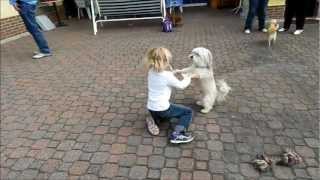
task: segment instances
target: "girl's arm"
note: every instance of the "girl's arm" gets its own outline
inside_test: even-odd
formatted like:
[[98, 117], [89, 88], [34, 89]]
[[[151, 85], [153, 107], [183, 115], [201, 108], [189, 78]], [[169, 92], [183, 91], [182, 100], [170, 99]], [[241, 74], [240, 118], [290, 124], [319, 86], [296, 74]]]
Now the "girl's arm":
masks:
[[193, 65], [192, 66], [185, 68], [181, 70], [178, 69], [173, 71], [175, 73], [190, 73], [195, 69]]
[[173, 74], [174, 73], [170, 73], [167, 78], [168, 78], [167, 81], [169, 86], [174, 87], [178, 89], [184, 89], [190, 84], [191, 80], [191, 76], [183, 74], [182, 73], [183, 79], [182, 81], [181, 79], [181, 81], [176, 78]]

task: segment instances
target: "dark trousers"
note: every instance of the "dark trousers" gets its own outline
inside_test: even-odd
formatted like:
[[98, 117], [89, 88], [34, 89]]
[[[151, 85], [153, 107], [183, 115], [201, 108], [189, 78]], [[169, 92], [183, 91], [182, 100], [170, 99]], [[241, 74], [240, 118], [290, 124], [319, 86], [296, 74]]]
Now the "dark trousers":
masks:
[[292, 22], [293, 17], [295, 16], [296, 18], [296, 29], [304, 29], [305, 17], [306, 11], [305, 13], [306, 5], [306, 1], [308, 0], [286, 0], [285, 16], [284, 27], [285, 29], [289, 29]]
[[35, 18], [36, 12], [36, 5], [31, 5], [27, 3], [20, 1], [19, 4], [20, 12], [19, 12], [22, 19], [26, 27], [26, 28], [33, 37], [41, 53], [51, 53], [50, 49], [46, 40], [37, 23]]
[[193, 115], [193, 113], [192, 109], [181, 105], [171, 104], [168, 110], [162, 111], [153, 111], [149, 110], [150, 113], [156, 124], [159, 125], [160, 121], [165, 120], [169, 120], [172, 118], [176, 118], [179, 120], [177, 126], [175, 127], [175, 131], [178, 132], [178, 133], [187, 129], [191, 123]]
[[259, 24], [259, 30], [265, 28], [266, 9], [268, 2], [268, 0], [250, 0], [249, 3], [249, 9], [246, 21], [245, 28], [246, 29], [251, 29], [252, 27], [253, 21], [255, 16], [258, 16]]

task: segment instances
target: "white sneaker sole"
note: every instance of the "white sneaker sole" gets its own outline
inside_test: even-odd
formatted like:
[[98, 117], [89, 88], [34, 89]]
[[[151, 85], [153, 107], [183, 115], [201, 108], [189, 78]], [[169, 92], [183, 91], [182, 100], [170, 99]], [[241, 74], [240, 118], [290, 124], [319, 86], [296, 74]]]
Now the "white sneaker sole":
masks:
[[194, 140], [194, 137], [190, 138], [190, 139], [186, 141], [178, 140], [170, 140], [170, 143], [175, 144], [189, 143], [190, 142]]

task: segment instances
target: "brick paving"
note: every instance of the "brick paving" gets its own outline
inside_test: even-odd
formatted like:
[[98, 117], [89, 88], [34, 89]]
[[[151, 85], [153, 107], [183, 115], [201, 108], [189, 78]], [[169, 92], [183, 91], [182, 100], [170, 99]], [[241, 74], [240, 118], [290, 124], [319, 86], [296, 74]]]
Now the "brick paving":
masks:
[[[84, 20], [68, 22], [69, 26], [46, 33], [55, 55], [45, 60], [34, 60], [30, 59], [35, 46], [31, 38], [27, 37], [2, 45], [1, 52], [1, 179], [48, 179], [52, 180], [73, 179], [87, 180], [104, 179], [143, 179], [254, 180], [293, 179], [297, 180], [318, 179], [319, 154], [318, 149], [319, 90], [318, 31], [316, 24], [307, 24], [303, 35], [280, 34], [276, 45], [269, 50], [266, 46], [266, 35], [256, 32], [248, 36], [241, 33], [243, 22], [239, 17], [232, 16], [229, 11], [215, 11], [199, 8], [185, 11], [184, 26], [171, 33], [162, 33], [158, 22], [126, 22], [109, 24], [99, 29], [98, 36], [93, 36], [89, 22]], [[218, 79], [224, 78], [233, 89], [227, 101], [214, 107], [213, 111], [205, 115], [201, 114], [194, 102], [199, 93], [193, 84], [184, 91], [175, 91], [173, 101], [190, 106], [195, 110], [195, 117], [190, 129], [196, 136], [195, 142], [184, 145], [172, 145], [167, 142], [169, 124], [163, 124], [160, 135], [156, 137], [149, 136], [144, 126], [146, 97], [146, 76], [140, 61], [148, 48], [160, 45], [167, 47], [174, 53], [174, 68], [182, 68], [190, 64], [187, 56], [194, 47], [205, 46], [213, 52], [215, 74]], [[264, 153], [276, 157], [285, 148], [292, 148], [302, 156], [304, 162], [292, 168], [275, 167], [272, 172], [262, 173], [255, 171], [249, 163], [257, 153]]]

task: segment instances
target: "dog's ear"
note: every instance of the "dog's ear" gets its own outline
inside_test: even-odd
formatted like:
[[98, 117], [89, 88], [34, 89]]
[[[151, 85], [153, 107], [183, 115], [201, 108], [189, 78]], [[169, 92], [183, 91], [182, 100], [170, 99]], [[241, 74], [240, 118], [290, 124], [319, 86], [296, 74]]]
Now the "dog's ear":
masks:
[[211, 52], [209, 51], [211, 50], [207, 50], [206, 55], [206, 59], [205, 57], [206, 60], [207, 66], [210, 70], [211, 68], [212, 70], [213, 64], [212, 60], [213, 62], [213, 57]]

